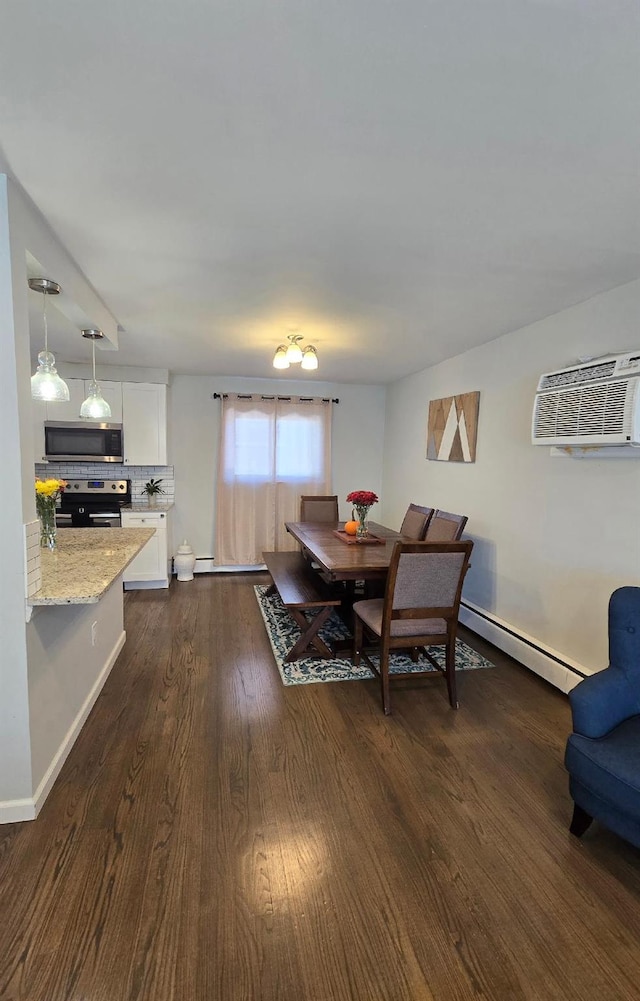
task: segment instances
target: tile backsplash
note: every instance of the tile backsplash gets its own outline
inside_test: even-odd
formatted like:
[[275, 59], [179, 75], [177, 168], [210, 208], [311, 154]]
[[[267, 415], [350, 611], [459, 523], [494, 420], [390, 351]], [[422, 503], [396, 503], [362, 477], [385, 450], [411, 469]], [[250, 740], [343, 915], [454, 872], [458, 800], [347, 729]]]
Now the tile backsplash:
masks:
[[106, 463], [89, 463], [57, 462], [55, 463], [36, 463], [35, 468], [35, 475], [43, 479], [54, 476], [66, 479], [127, 479], [131, 480], [132, 502], [134, 503], [144, 498], [143, 491], [144, 486], [151, 478], [162, 481], [161, 485], [163, 489], [162, 500], [175, 503], [175, 483], [173, 466], [135, 466]]
[[25, 564], [25, 594], [28, 599], [38, 591], [41, 586], [40, 537], [40, 524], [38, 518], [24, 524]]

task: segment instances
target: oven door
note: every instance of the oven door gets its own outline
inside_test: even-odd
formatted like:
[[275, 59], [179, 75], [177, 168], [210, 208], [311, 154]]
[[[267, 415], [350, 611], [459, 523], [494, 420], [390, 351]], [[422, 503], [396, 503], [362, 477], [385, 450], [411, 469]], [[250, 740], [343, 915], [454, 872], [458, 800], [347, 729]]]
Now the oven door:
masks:
[[90, 527], [100, 528], [111, 527], [121, 527], [120, 513], [96, 512], [89, 515]]
[[122, 463], [124, 458], [122, 425], [93, 422], [79, 422], [73, 423], [49, 421], [44, 423], [45, 437], [45, 456], [48, 461], [70, 461], [115, 462]]

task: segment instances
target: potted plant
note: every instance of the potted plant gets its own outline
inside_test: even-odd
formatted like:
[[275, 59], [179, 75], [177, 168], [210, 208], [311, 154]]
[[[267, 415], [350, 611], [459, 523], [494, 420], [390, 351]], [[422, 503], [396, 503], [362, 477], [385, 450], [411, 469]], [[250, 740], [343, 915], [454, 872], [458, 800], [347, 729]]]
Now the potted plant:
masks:
[[142, 492], [147, 498], [150, 506], [154, 506], [157, 501], [158, 495], [165, 493], [164, 488], [161, 487], [162, 479], [155, 479], [151, 478], [145, 485]]

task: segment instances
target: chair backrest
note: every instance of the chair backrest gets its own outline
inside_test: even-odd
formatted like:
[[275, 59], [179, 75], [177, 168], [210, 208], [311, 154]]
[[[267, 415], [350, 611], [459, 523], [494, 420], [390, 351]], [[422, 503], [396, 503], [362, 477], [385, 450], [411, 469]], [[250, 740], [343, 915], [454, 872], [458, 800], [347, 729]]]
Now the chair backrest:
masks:
[[301, 495], [300, 518], [301, 522], [337, 522], [339, 519], [338, 508], [338, 499], [337, 495]]
[[424, 540], [428, 525], [434, 512], [433, 508], [424, 507], [414, 504], [410, 504], [404, 517], [400, 530], [400, 534], [406, 538], [416, 541], [420, 541]]
[[462, 541], [431, 543], [427, 542], [411, 543], [396, 542], [390, 563], [386, 589], [383, 619], [383, 630], [394, 619], [421, 619], [430, 618], [457, 619], [464, 578], [466, 574], [473, 545], [471, 540]]
[[624, 586], [614, 591], [610, 597], [608, 614], [609, 656], [609, 666], [620, 668], [633, 678], [633, 682], [637, 686], [637, 679], [640, 674], [640, 586]]
[[460, 540], [468, 519], [467, 516], [463, 516], [443, 511], [438, 509], [434, 513], [428, 525], [425, 537], [425, 541], [433, 542], [448, 541], [455, 541]]

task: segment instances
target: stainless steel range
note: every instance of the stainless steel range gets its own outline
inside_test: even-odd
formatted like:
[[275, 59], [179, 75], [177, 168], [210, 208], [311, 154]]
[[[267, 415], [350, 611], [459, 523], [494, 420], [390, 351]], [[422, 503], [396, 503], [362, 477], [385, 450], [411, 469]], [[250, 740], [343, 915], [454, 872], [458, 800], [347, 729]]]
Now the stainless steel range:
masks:
[[131, 503], [131, 486], [129, 480], [90, 479], [92, 480], [68, 480], [62, 496], [59, 509], [56, 513], [56, 523], [58, 527], [120, 527], [121, 521], [120, 513], [122, 508]]

